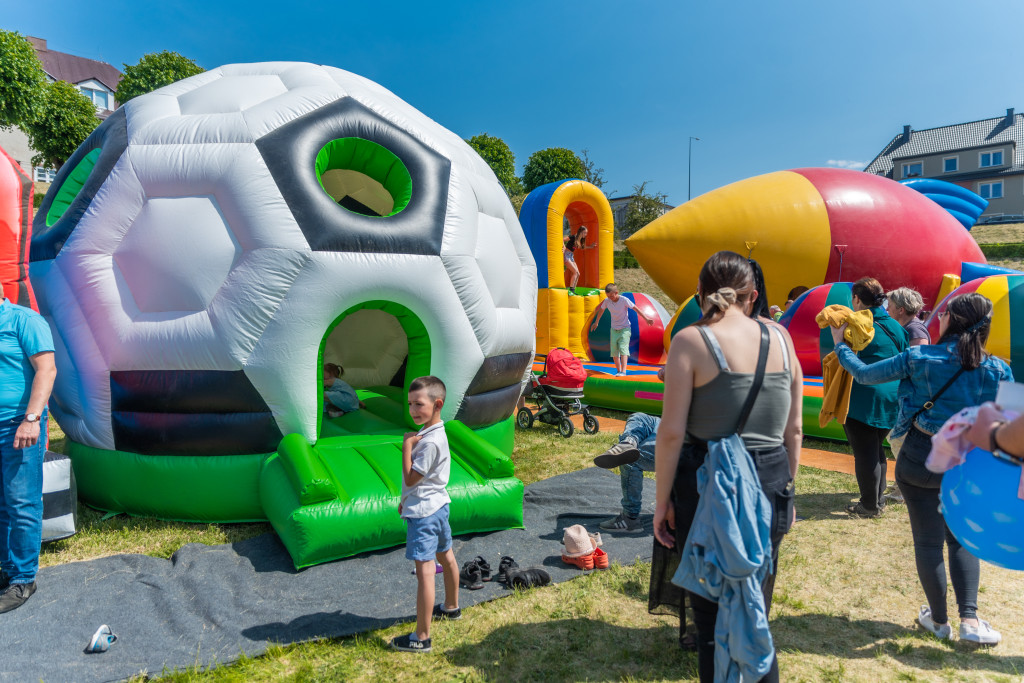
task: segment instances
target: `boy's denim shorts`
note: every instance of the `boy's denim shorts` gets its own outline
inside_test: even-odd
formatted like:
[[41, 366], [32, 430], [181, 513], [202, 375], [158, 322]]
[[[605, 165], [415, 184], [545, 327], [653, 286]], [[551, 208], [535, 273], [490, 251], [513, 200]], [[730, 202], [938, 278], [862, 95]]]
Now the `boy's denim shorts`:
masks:
[[427, 561], [434, 560], [436, 554], [445, 552], [452, 547], [452, 536], [449, 524], [449, 503], [430, 515], [422, 518], [406, 518], [407, 526], [406, 559], [416, 561]]

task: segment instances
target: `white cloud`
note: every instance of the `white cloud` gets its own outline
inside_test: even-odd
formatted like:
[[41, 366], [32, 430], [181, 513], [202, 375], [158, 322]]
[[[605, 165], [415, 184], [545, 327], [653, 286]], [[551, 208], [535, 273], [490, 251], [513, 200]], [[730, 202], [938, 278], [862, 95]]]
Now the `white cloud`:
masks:
[[849, 160], [837, 160], [831, 159], [827, 161], [827, 165], [829, 166], [848, 169], [861, 170], [865, 168], [869, 162]]

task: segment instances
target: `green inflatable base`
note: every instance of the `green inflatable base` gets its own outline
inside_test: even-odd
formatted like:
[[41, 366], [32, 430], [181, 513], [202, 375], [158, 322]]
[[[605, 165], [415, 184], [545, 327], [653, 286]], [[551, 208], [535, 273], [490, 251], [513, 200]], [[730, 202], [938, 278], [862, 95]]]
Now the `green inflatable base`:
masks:
[[[297, 569], [377, 549], [404, 544], [407, 526], [398, 513], [402, 479], [401, 434], [346, 434], [322, 438], [312, 447], [297, 433], [285, 436], [276, 454], [267, 459], [260, 477], [260, 497], [263, 509], [288, 550]], [[454, 534], [523, 527], [523, 483], [514, 477], [511, 458], [457, 420], [444, 423], [452, 458], [448, 491], [451, 498], [450, 524]]]

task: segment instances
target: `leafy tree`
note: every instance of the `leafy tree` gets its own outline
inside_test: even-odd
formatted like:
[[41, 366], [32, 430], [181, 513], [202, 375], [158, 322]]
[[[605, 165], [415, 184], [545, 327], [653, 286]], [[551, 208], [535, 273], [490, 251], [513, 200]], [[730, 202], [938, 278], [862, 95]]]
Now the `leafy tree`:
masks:
[[166, 51], [144, 55], [136, 65], [123, 64], [124, 68], [123, 75], [115, 94], [116, 100], [122, 105], [132, 99], [185, 78], [202, 73], [206, 71], [191, 60], [178, 53]]
[[32, 44], [17, 32], [0, 30], [0, 90], [0, 128], [9, 128], [13, 126], [24, 127], [32, 118], [37, 101], [46, 82], [46, 77]]
[[589, 153], [587, 149], [581, 150], [580, 158], [584, 168], [585, 172], [583, 179], [594, 185], [600, 189], [605, 185], [604, 172], [604, 168], [596, 168], [595, 162], [589, 158]]
[[522, 183], [515, 173], [515, 156], [509, 147], [501, 138], [482, 133], [471, 138], [466, 141], [484, 160], [494, 172], [506, 192], [510, 197], [522, 193]]
[[564, 148], [547, 148], [533, 153], [524, 168], [523, 181], [525, 191], [529, 192], [542, 185], [552, 182], [573, 178], [585, 178], [587, 171], [581, 159], [571, 150]]
[[619, 238], [625, 239], [665, 213], [665, 204], [668, 196], [663, 193], [648, 194], [646, 187], [649, 181], [645, 181], [640, 184], [633, 186], [633, 197], [628, 207], [626, 217], [623, 225], [619, 226]]
[[93, 103], [74, 86], [64, 81], [57, 81], [44, 86], [39, 99], [35, 117], [24, 128], [32, 148], [38, 152], [32, 159], [32, 164], [59, 168], [96, 127], [100, 123]]

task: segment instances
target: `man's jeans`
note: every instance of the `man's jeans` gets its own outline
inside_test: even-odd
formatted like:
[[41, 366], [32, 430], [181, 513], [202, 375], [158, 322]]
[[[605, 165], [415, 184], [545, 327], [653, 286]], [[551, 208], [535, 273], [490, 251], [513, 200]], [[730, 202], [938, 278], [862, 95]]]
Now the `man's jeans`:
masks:
[[45, 410], [40, 419], [40, 437], [35, 446], [17, 450], [13, 446], [16, 431], [24, 416], [19, 416], [12, 420], [0, 422], [0, 565], [13, 584], [34, 582], [38, 567], [42, 533], [43, 504], [42, 499], [42, 470], [47, 438], [47, 414]]
[[623, 497], [621, 502], [624, 513], [631, 518], [639, 517], [642, 504], [643, 472], [655, 470], [655, 450], [656, 432], [661, 419], [642, 413], [633, 413], [628, 417], [624, 431], [619, 438], [619, 442], [630, 442], [640, 450], [640, 457], [636, 462], [620, 465], [620, 479]]

